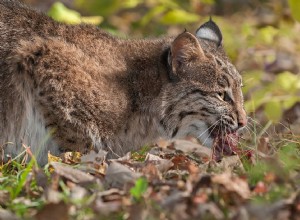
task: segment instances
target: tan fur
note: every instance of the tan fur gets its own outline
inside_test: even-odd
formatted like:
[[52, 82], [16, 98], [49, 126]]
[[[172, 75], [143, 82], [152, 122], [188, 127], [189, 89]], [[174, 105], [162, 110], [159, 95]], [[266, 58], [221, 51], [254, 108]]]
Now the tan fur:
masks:
[[[66, 150], [74, 150], [84, 152], [94, 148], [108, 150], [111, 156], [120, 156], [145, 144], [153, 142], [159, 138], [181, 138], [187, 135], [194, 135], [207, 145], [211, 145], [213, 139], [211, 133], [221, 129], [227, 132], [238, 129], [246, 123], [246, 115], [243, 109], [243, 98], [241, 92], [241, 77], [234, 67], [228, 60], [222, 48], [207, 40], [198, 39], [193, 35], [187, 32], [181, 34], [177, 37], [141, 40], [125, 40], [116, 38], [95, 27], [83, 25], [71, 26], [57, 23], [46, 16], [30, 9], [14, 0], [5, 0], [0, 2], [0, 142], [6, 153], [15, 156], [22, 150], [22, 144], [29, 145], [41, 164], [47, 163], [46, 153], [50, 151], [53, 155]], [[224, 92], [231, 97], [231, 101], [224, 101]]]

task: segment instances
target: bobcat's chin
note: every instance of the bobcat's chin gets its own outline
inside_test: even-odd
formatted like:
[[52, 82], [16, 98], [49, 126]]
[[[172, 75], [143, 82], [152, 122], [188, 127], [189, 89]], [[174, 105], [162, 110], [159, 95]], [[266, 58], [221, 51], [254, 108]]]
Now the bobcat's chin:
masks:
[[239, 137], [238, 134], [237, 129], [233, 130], [228, 128], [226, 129], [222, 129], [218, 126], [214, 126], [214, 129], [211, 129], [211, 126], [204, 122], [199, 120], [195, 120], [195, 121], [187, 126], [181, 127], [174, 138], [184, 138], [188, 136], [191, 136], [195, 138], [204, 146], [212, 149], [213, 155], [214, 160], [219, 161], [224, 157], [222, 156], [227, 156], [236, 155], [235, 151], [237, 150], [238, 141]]
[[210, 131], [209, 128], [205, 122], [199, 120], [198, 120], [193, 121], [190, 125], [182, 127], [178, 130], [177, 135], [173, 138], [184, 138], [188, 136], [191, 136], [195, 138], [204, 146], [209, 147], [207, 148], [212, 148], [213, 146], [214, 141], [214, 137], [212, 136]]

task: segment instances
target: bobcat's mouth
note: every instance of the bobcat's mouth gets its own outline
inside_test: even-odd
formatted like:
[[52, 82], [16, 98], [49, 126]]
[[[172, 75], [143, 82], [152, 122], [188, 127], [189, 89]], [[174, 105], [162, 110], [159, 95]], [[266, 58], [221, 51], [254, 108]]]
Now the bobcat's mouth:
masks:
[[213, 146], [213, 156], [216, 161], [220, 161], [221, 160], [223, 156], [229, 156], [237, 154], [234, 152], [237, 150], [238, 140], [239, 137], [237, 132], [233, 132], [231, 133], [227, 133], [223, 135], [215, 136]]

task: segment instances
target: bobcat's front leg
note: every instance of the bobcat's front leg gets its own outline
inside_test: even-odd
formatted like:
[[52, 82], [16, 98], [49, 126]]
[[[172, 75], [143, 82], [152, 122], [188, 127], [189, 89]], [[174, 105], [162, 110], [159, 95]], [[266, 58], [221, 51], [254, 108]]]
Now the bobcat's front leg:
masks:
[[45, 129], [54, 133], [51, 137], [61, 149], [84, 152], [94, 146], [98, 147], [105, 146], [105, 141], [120, 129], [123, 120], [128, 117], [128, 108], [126, 88], [119, 86], [124, 79], [115, 75], [113, 71], [105, 72], [105, 67], [99, 65], [96, 59], [87, 55], [80, 49], [59, 39], [46, 39], [37, 38], [33, 41], [24, 41], [20, 43], [21, 45], [12, 56], [10, 60], [15, 68], [14, 79], [19, 88], [20, 93], [24, 94], [29, 91], [33, 100], [32, 105], [36, 105], [36, 110], [40, 112], [45, 122]]

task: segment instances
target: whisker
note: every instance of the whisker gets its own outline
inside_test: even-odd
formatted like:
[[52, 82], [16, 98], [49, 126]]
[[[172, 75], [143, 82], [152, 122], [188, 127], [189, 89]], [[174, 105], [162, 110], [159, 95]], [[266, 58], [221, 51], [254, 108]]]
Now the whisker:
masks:
[[205, 145], [206, 142], [210, 136], [210, 135], [216, 127], [217, 125], [216, 123], [215, 125], [209, 133], [208, 135], [202, 144]]
[[207, 131], [218, 123], [220, 119], [218, 120], [204, 131], [196, 138], [198, 139], [207, 132]]
[[[224, 133], [225, 133], [223, 129], [223, 125], [224, 127], [226, 132], [225, 124], [224, 126], [223, 120], [221, 120], [221, 136], [224, 137]], [[224, 145], [224, 138], [222, 138], [222, 146], [225, 146]], [[224, 148], [223, 147], [221, 148], [222, 152], [221, 152], [223, 156], [224, 150]], [[223, 115], [222, 114], [221, 119], [223, 119]]]
[[[213, 146], [213, 150], [212, 148], [213, 152], [212, 157], [213, 159], [214, 152], [215, 154], [216, 148], [218, 146], [214, 145]], [[218, 137], [220, 133], [220, 130], [223, 128], [219, 127], [218, 126], [217, 135]], [[222, 119], [222, 115], [220, 119], [221, 121]]]

